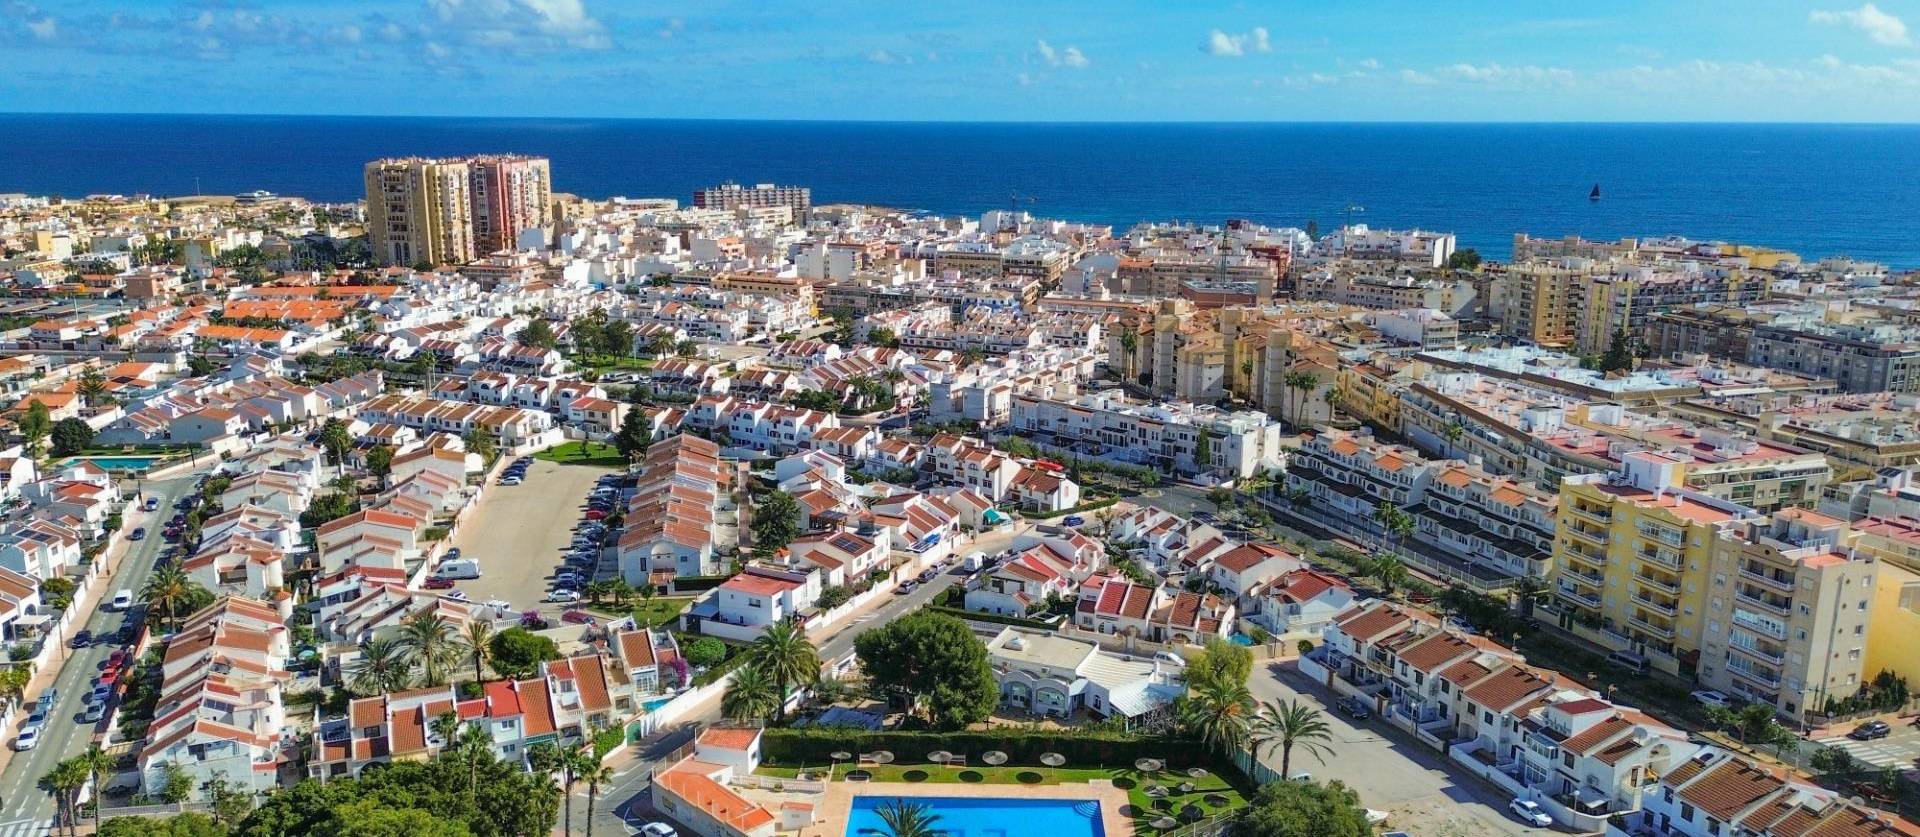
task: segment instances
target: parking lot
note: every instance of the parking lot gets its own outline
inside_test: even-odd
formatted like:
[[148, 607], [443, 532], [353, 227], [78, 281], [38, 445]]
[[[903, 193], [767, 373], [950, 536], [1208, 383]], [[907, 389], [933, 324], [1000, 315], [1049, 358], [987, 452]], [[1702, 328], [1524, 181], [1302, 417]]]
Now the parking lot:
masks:
[[478, 560], [483, 577], [458, 582], [456, 587], [477, 603], [501, 598], [520, 611], [538, 605], [548, 589], [550, 579], [571, 543], [573, 528], [581, 520], [587, 497], [599, 477], [612, 472], [608, 469], [535, 460], [529, 468], [522, 485], [489, 485], [472, 517], [454, 537], [454, 545], [462, 550], [462, 557]]

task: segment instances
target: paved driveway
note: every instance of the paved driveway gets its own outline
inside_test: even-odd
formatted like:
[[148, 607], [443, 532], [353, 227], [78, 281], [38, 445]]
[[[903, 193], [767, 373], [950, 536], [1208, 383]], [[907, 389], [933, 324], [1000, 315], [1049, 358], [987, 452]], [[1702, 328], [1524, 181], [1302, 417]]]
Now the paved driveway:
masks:
[[[1248, 686], [1258, 701], [1300, 700], [1321, 710], [1332, 734], [1331, 753], [1323, 764], [1296, 748], [1290, 769], [1295, 773], [1309, 773], [1318, 781], [1338, 779], [1356, 791], [1365, 807], [1390, 812], [1389, 827], [1410, 831], [1424, 837], [1469, 837], [1544, 833], [1524, 826], [1504, 813], [1508, 798], [1479, 779], [1456, 769], [1446, 757], [1377, 718], [1355, 723], [1332, 708], [1332, 695], [1297, 672], [1292, 666], [1257, 661]], [[1262, 758], [1270, 767], [1279, 770], [1278, 752]]]
[[462, 550], [462, 557], [478, 559], [483, 577], [459, 582], [458, 587], [475, 603], [500, 598], [522, 610], [539, 604], [570, 543], [573, 528], [583, 517], [587, 497], [599, 477], [612, 471], [599, 467], [534, 460], [522, 484], [515, 486], [489, 485], [468, 521], [454, 537], [454, 545]]

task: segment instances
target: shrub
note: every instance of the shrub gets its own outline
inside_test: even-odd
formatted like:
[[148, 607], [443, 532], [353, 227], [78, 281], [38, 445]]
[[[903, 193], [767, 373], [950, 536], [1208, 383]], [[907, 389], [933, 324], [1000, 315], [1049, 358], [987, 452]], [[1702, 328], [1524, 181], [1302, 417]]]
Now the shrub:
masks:
[[685, 649], [685, 656], [689, 664], [700, 667], [708, 667], [718, 664], [726, 659], [727, 649], [724, 643], [714, 637], [703, 637], [687, 645]]

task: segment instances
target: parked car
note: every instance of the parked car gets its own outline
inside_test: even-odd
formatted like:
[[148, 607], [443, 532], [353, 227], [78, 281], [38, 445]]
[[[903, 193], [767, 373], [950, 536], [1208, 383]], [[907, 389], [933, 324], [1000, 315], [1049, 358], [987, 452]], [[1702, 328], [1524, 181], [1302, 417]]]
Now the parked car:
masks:
[[505, 475], [499, 479], [498, 484], [502, 486], [515, 486], [522, 483], [522, 477], [515, 475]]
[[129, 652], [125, 649], [115, 649], [110, 655], [105, 664], [105, 667], [117, 667], [129, 659]]
[[1733, 700], [1724, 693], [1713, 690], [1696, 690], [1689, 694], [1696, 702], [1708, 707], [1721, 708], [1732, 708], [1734, 704]]
[[1083, 525], [1086, 521], [1083, 515], [1067, 515], [1062, 520], [1062, 524], [1068, 527], [1077, 527]]
[[144, 509], [149, 512], [156, 511], [159, 506], [159, 498], [155, 496], [150, 496], [145, 500]]
[[635, 833], [641, 837], [678, 837], [676, 830], [663, 822], [649, 822], [637, 829]]
[[133, 541], [140, 541], [145, 539], [148, 531], [143, 527], [136, 527], [129, 536], [129, 539]]
[[894, 590], [895, 595], [903, 595], [911, 593], [918, 586], [918, 582], [912, 580], [908, 580], [898, 585]]
[[1371, 716], [1371, 709], [1367, 700], [1357, 695], [1350, 695], [1338, 701], [1336, 705], [1342, 713], [1355, 720], [1368, 720]]
[[453, 590], [453, 579], [449, 578], [442, 578], [436, 575], [430, 575], [420, 586], [427, 588], [429, 590]]
[[547, 594], [544, 600], [550, 603], [571, 603], [576, 602], [580, 599], [580, 595], [574, 591], [566, 589], [555, 589]]
[[1891, 726], [1884, 720], [1872, 720], [1858, 726], [1846, 735], [1850, 738], [1861, 741], [1873, 740], [1886, 737], [1891, 733]]
[[483, 605], [494, 610], [503, 615], [512, 609], [511, 603], [505, 600], [497, 599], [492, 599], [484, 602]]
[[102, 671], [98, 679], [99, 683], [109, 685], [113, 684], [117, 679], [119, 675], [119, 667], [111, 666]]
[[38, 744], [41, 728], [37, 726], [30, 726], [22, 729], [13, 741], [13, 746], [16, 751], [24, 751], [34, 749]]
[[451, 590], [446, 594], [446, 598], [456, 601], [469, 601], [468, 595], [464, 591], [456, 590]]
[[105, 701], [86, 704], [78, 720], [82, 723], [89, 724], [98, 723], [105, 715]]
[[563, 622], [573, 624], [579, 624], [592, 625], [597, 623], [593, 616], [584, 611], [578, 610], [568, 610], [563, 613], [561, 618]]
[[461, 548], [454, 547], [447, 550], [443, 556], [443, 560], [455, 560], [460, 558], [462, 554]]
[[594, 508], [587, 511], [584, 517], [589, 520], [598, 520], [603, 519], [608, 516], [608, 512], [602, 509]]
[[1548, 827], [1552, 825], [1552, 817], [1548, 814], [1534, 801], [1516, 798], [1509, 803], [1509, 810], [1524, 823], [1536, 827]]
[[70, 648], [79, 649], [89, 646], [92, 642], [93, 638], [90, 630], [82, 629], [75, 634], [70, 643]]

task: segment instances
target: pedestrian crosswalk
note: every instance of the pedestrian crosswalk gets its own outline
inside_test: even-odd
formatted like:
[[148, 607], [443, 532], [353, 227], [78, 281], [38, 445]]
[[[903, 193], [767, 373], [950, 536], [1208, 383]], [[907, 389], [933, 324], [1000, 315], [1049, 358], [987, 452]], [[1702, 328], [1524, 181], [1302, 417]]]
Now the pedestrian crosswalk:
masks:
[[50, 834], [52, 826], [52, 820], [16, 820], [7, 822], [0, 822], [0, 837], [45, 837]]
[[1855, 740], [1844, 736], [1816, 739], [1817, 744], [1845, 751], [1859, 761], [1879, 767], [1911, 767], [1919, 754], [1911, 740], [1881, 739], [1866, 741]]

